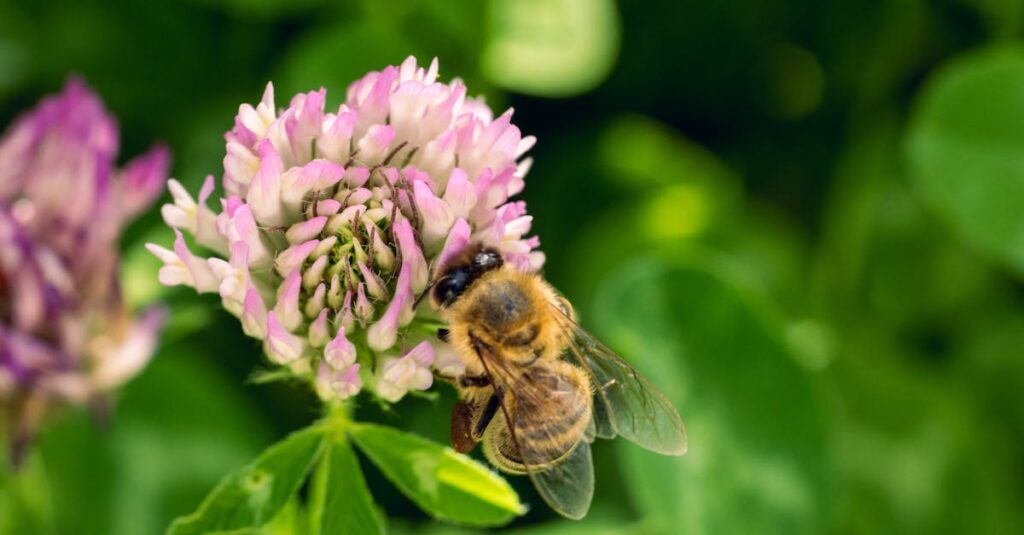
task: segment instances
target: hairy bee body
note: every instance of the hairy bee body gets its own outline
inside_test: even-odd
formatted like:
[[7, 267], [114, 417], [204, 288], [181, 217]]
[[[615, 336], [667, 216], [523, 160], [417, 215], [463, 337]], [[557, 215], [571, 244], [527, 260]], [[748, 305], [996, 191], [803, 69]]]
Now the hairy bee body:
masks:
[[[455, 383], [461, 396], [453, 423], [453, 447], [466, 452], [482, 441], [485, 455], [492, 464], [504, 471], [518, 474], [527, 473], [524, 458], [532, 469], [542, 469], [555, 465], [567, 456], [582, 438], [591, 418], [592, 394], [588, 375], [577, 367], [560, 359], [570, 338], [557, 321], [557, 315], [571, 313], [568, 303], [537, 275], [518, 271], [508, 266], [500, 266], [478, 274], [462, 293], [439, 308], [449, 327], [447, 338], [466, 365], [465, 377]], [[481, 353], [498, 356], [501, 360], [488, 369]], [[483, 386], [467, 378], [494, 378]], [[495, 393], [504, 403], [503, 407], [496, 406]], [[539, 397], [528, 393], [543, 393]]]
[[535, 275], [516, 271], [511, 268], [500, 268], [484, 274], [441, 314], [450, 328], [449, 341], [463, 358], [467, 368], [467, 375], [480, 376], [486, 373], [479, 358], [472, 357], [478, 346], [482, 344], [500, 351], [503, 359], [524, 366], [543, 360], [557, 360], [568, 341], [566, 334], [559, 329], [553, 315], [559, 313], [549, 306], [559, 298], [552, 288]]
[[570, 304], [539, 276], [505, 265], [499, 251], [478, 246], [469, 247], [461, 256], [442, 268], [430, 291], [431, 301], [448, 327], [439, 329], [438, 337], [451, 344], [466, 367], [459, 377], [441, 377], [452, 383], [460, 393], [451, 418], [451, 444], [455, 450], [466, 454], [482, 442], [484, 454], [490, 463], [504, 472], [528, 475], [544, 500], [555, 510], [570, 518], [581, 519], [589, 508], [595, 489], [590, 444], [594, 439], [621, 436], [648, 449], [668, 455], [680, 455], [686, 452], [686, 433], [678, 413], [671, 403], [639, 373], [577, 324]]
[[[524, 459], [528, 460], [530, 469], [543, 470], [558, 464], [570, 454], [583, 437], [591, 418], [592, 396], [586, 375], [576, 367], [564, 362], [555, 362], [532, 366], [519, 380], [544, 385], [550, 395], [545, 400], [538, 400], [512, 396], [509, 403], [510, 411], [517, 419], [516, 430], [517, 436], [513, 437], [504, 415], [499, 413], [483, 435], [484, 454], [491, 463], [503, 471], [516, 474], [525, 474], [528, 470]], [[513, 385], [512, 391], [521, 391], [526, 387]]]

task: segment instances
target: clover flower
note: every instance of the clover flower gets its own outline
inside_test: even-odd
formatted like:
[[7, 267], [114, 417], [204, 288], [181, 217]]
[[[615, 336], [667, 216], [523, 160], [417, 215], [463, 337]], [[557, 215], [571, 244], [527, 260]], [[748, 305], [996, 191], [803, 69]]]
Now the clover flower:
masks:
[[[425, 70], [411, 57], [401, 64], [368, 74], [348, 87], [345, 102], [333, 112], [325, 112], [326, 89], [299, 94], [280, 113], [275, 106], [273, 85], [269, 83], [259, 105], [241, 105], [233, 127], [227, 134], [219, 212], [207, 207], [215, 185], [210, 175], [194, 200], [176, 180], [169, 181], [174, 202], [163, 207], [163, 217], [177, 235], [171, 249], [148, 243], [147, 247], [165, 263], [158, 276], [165, 285], [188, 285], [200, 292], [218, 292], [226, 310], [239, 317], [245, 333], [260, 340], [270, 361], [311, 379], [323, 399], [345, 399], [369, 383], [381, 399], [395, 402], [409, 391], [430, 388], [435, 354], [442, 355], [448, 372], [457, 364], [446, 347], [433, 348], [428, 329], [414, 329], [418, 318], [424, 326], [431, 318], [429, 308], [413, 309], [435, 270], [473, 241], [496, 247], [510, 264], [524, 270], [537, 270], [544, 260], [536, 237], [525, 237], [532, 223], [523, 203], [508, 200], [521, 191], [530, 160], [521, 158], [534, 142], [511, 123], [512, 109], [495, 118], [481, 99], [468, 98], [463, 82], [439, 83], [436, 58]], [[215, 255], [207, 259], [194, 254], [186, 244], [185, 234]]]
[[99, 100], [81, 81], [70, 79], [61, 94], [47, 98], [13, 124], [0, 140], [0, 402], [13, 422], [11, 437], [15, 461], [48, 409], [57, 402], [97, 404], [104, 394], [137, 373], [152, 355], [164, 315], [160, 309], [152, 309], [135, 318], [122, 302], [118, 280], [118, 242], [122, 228], [152, 203], [162, 190], [170, 157], [166, 148], [157, 147], [117, 170], [118, 128]]

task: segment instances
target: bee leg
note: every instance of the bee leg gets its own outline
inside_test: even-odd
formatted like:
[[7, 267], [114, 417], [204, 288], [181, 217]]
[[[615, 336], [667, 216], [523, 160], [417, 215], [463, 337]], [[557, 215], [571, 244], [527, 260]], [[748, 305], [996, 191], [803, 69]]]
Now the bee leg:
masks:
[[437, 336], [439, 340], [443, 342], [448, 343], [450, 339], [450, 333], [449, 329], [445, 328], [439, 328], [437, 331]]
[[491, 384], [490, 378], [486, 375], [477, 376], [463, 375], [458, 378], [458, 385], [464, 388], [475, 387], [480, 388], [490, 386]]
[[503, 391], [499, 388], [491, 395], [483, 409], [474, 427], [473, 432], [474, 437], [478, 440], [482, 437], [487, 427], [493, 419], [501, 405]]
[[451, 417], [450, 440], [452, 448], [459, 453], [468, 453], [474, 449], [478, 440], [472, 436], [474, 405], [464, 400], [460, 400], [453, 408]]
[[458, 384], [458, 378], [453, 376], [444, 375], [436, 370], [432, 370], [432, 374], [435, 380], [438, 380], [450, 384], [454, 386]]
[[503, 394], [500, 388], [491, 393], [483, 405], [467, 400], [459, 400], [453, 408], [451, 417], [450, 440], [453, 449], [460, 453], [467, 453], [473, 450], [484, 434], [500, 408]]

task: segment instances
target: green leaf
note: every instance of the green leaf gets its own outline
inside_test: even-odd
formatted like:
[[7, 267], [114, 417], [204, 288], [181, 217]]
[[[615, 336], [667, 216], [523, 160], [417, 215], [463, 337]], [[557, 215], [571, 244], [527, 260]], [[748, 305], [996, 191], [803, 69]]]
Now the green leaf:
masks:
[[834, 179], [833, 192], [826, 208], [814, 279], [820, 283], [834, 321], [842, 325], [847, 337], [853, 326], [862, 324], [875, 331], [880, 324], [913, 331], [936, 328], [950, 332], [964, 310], [989, 308], [993, 296], [1002, 294], [1001, 282], [991, 265], [962, 242], [937, 229], [937, 223], [932, 210], [922, 204], [911, 185], [899, 145], [900, 134], [896, 118], [884, 115], [866, 127], [853, 130]]
[[362, 451], [399, 489], [425, 511], [438, 518], [479, 526], [491, 526], [503, 524], [525, 511], [518, 497], [507, 481], [484, 466], [466, 456], [417, 436], [387, 427], [369, 424], [358, 424], [351, 429], [351, 436]]
[[917, 103], [915, 116], [910, 129], [907, 148], [918, 192], [923, 200], [946, 220], [972, 246], [1024, 273], [1024, 96], [1024, 47], [1004, 46], [970, 54], [951, 63], [933, 76]]
[[314, 482], [313, 495], [311, 502], [311, 520], [313, 524], [314, 534], [351, 534], [368, 535], [385, 533], [384, 519], [375, 505], [371, 496], [354, 452], [349, 443], [343, 439], [337, 439], [332, 443], [319, 464]]
[[234, 530], [257, 527], [271, 520], [297, 491], [323, 448], [324, 442], [322, 429], [311, 427], [294, 433], [282, 441], [265, 450], [253, 463], [230, 474], [209, 494], [196, 512], [176, 520], [168, 530], [168, 535], [179, 535]]
[[[735, 267], [725, 262], [684, 258], [670, 261], [636, 258], [610, 275], [600, 289], [593, 315], [595, 330], [657, 385], [679, 407], [689, 435], [689, 452], [681, 458], [659, 456], [620, 440], [617, 444], [625, 458], [623, 476], [630, 486], [638, 506], [655, 526], [680, 532], [761, 533], [770, 525], [780, 532], [820, 532], [824, 527], [827, 490], [823, 417], [809, 376], [787, 351], [781, 325], [772, 307], [735, 277]], [[703, 252], [695, 258], [708, 258], [711, 253]]]
[[592, 89], [606, 78], [614, 66], [619, 46], [619, 18], [615, 3], [610, 0], [528, 0], [515, 2], [491, 1], [489, 5], [489, 28], [491, 36], [482, 54], [482, 69], [490, 81], [504, 88], [539, 96], [572, 96]]
[[310, 532], [308, 527], [307, 516], [302, 509], [298, 495], [291, 498], [271, 520], [259, 528], [254, 530], [243, 530], [244, 535], [303, 535]]

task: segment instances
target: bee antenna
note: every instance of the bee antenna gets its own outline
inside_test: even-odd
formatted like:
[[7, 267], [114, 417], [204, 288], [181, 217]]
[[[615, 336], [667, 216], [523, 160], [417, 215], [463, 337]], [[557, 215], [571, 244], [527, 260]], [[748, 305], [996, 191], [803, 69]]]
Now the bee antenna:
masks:
[[417, 298], [414, 302], [412, 309], [415, 310], [429, 293], [436, 283], [436, 279], [432, 278], [424, 290]]

